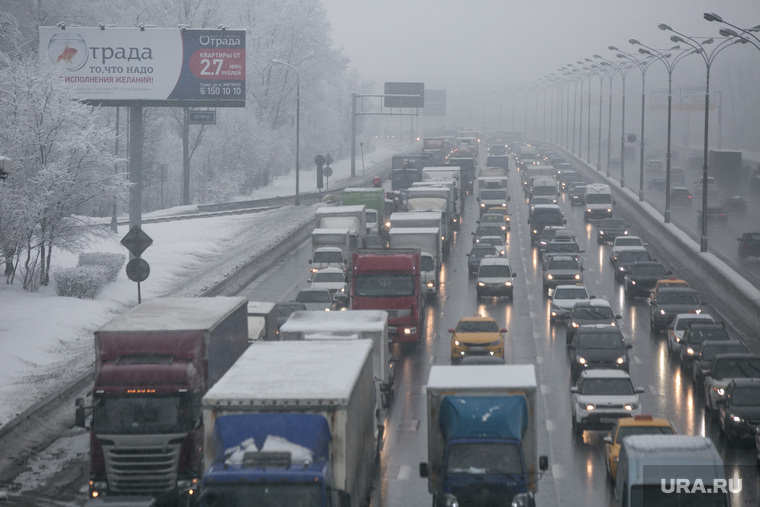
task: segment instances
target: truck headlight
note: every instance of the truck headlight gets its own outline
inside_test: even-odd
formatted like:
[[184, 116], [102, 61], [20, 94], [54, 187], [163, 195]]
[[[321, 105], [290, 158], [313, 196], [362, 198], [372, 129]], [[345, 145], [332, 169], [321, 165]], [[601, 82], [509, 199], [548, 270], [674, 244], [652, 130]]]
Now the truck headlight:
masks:
[[662, 309], [660, 310], [660, 314], [664, 316], [665, 314], [666, 316], [666, 311]]
[[581, 275], [580, 274], [576, 274], [575, 277], [576, 280], [580, 280], [581, 279]]
[[693, 355], [694, 353], [694, 349], [690, 347], [687, 347], [686, 352], [689, 355]]
[[478, 286], [482, 287], [486, 285], [485, 284], [484, 282], [478, 282]]
[[485, 204], [483, 203], [481, 203], [480, 206], [481, 208], [485, 208]]
[[404, 328], [404, 334], [407, 335], [411, 334], [416, 333], [417, 329], [416, 327], [412, 327], [408, 328]]
[[592, 209], [588, 208], [587, 207], [586, 212], [590, 213], [592, 211], [590, 210]]
[[636, 285], [636, 281], [634, 280], [630, 280], [630, 281], [632, 285]]
[[547, 274], [547, 276], [546, 276], [548, 280], [552, 280], [553, 279], [553, 275], [551, 274]]
[[435, 284], [431, 281], [427, 282], [427, 287], [428, 287], [432, 288], [434, 285]]

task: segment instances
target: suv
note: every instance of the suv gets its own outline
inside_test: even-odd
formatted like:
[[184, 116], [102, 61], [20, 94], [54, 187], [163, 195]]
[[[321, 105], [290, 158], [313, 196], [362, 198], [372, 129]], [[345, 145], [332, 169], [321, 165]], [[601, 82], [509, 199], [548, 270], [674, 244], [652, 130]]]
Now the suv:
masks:
[[557, 225], [558, 226], [546, 226], [540, 234], [539, 239], [537, 243], [539, 254], [543, 249], [547, 243], [553, 239], [556, 231], [565, 229], [565, 227]]
[[617, 325], [616, 321], [623, 318], [622, 316], [614, 314], [608, 301], [601, 299], [589, 299], [591, 300], [578, 302], [574, 304], [569, 316], [570, 320], [566, 332], [566, 345], [572, 342], [578, 328], [583, 325], [592, 324], [602, 324]]
[[558, 285], [569, 283], [582, 283], [583, 279], [583, 268], [579, 262], [575, 257], [568, 255], [561, 255], [557, 254], [550, 257], [545, 265], [543, 275], [543, 295], [548, 298], [550, 292]]
[[551, 296], [550, 315], [550, 325], [555, 323], [556, 320], [563, 320], [569, 318], [571, 310], [575, 303], [587, 301], [591, 299], [585, 286], [581, 284], [575, 285], [557, 285], [554, 290]]
[[645, 261], [641, 262], [635, 262], [628, 270], [624, 277], [625, 294], [631, 297], [649, 297], [650, 293], [658, 281], [671, 274], [671, 272], [666, 270], [663, 265], [655, 261]]
[[620, 418], [627, 417], [634, 417], [641, 413], [639, 394], [645, 391], [640, 386], [635, 389], [628, 373], [620, 370], [598, 369], [582, 371], [575, 386], [570, 388], [571, 393], [571, 412], [573, 433], [580, 437], [585, 429], [607, 429], [615, 426]]
[[760, 379], [736, 379], [729, 384], [725, 390], [725, 396], [719, 405], [719, 428], [729, 444], [743, 438], [750, 438], [755, 439], [756, 431], [760, 426]]
[[697, 296], [697, 292], [693, 289], [681, 288], [666, 288], [659, 289], [655, 298], [649, 300], [650, 308], [650, 327], [653, 333], [657, 334], [667, 327], [674, 319], [677, 314], [682, 313], [701, 313], [701, 304]]
[[585, 203], [585, 197], [587, 186], [585, 183], [572, 186], [570, 193], [570, 199], [571, 205], [575, 206], [578, 205], [583, 206]]
[[753, 256], [760, 256], [760, 232], [749, 233], [751, 232], [744, 232], [741, 237], [736, 239], [739, 241], [738, 254], [740, 261]]
[[570, 372], [572, 381], [576, 380], [582, 371], [595, 368], [619, 369], [629, 373], [629, 360], [628, 351], [632, 348], [632, 344], [627, 344], [618, 326], [606, 324], [594, 324], [590, 325], [583, 325], [579, 327], [571, 344], [567, 345], [571, 358]]
[[706, 410], [713, 418], [717, 413], [719, 403], [724, 399], [726, 387], [734, 380], [738, 378], [760, 378], [760, 355], [754, 354], [722, 354], [715, 356], [708, 370], [704, 371], [705, 378], [703, 385]]
[[530, 231], [532, 244], [536, 243], [540, 234], [545, 226], [552, 225], [565, 225], [566, 221], [559, 206], [555, 204], [538, 204], [533, 206], [531, 216], [528, 218], [528, 222], [531, 226]]
[[477, 299], [484, 295], [506, 296], [512, 299], [513, 295], [513, 286], [512, 279], [516, 277], [516, 273], [512, 272], [510, 267], [509, 262], [506, 258], [484, 258], [480, 263], [477, 275], [476, 285]]

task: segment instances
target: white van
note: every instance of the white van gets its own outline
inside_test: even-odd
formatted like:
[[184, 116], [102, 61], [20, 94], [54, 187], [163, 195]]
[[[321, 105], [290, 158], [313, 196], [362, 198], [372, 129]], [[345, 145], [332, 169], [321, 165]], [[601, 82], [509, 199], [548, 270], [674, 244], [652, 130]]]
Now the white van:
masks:
[[596, 183], [586, 185], [584, 220], [587, 222], [592, 219], [613, 218], [613, 206], [614, 202], [612, 199], [610, 187], [606, 184]]
[[699, 436], [677, 435], [634, 435], [623, 438], [617, 468], [615, 490], [618, 507], [644, 507], [656, 505], [704, 505], [730, 507], [729, 494], [737, 488], [736, 479], [727, 480], [723, 461], [711, 439]]

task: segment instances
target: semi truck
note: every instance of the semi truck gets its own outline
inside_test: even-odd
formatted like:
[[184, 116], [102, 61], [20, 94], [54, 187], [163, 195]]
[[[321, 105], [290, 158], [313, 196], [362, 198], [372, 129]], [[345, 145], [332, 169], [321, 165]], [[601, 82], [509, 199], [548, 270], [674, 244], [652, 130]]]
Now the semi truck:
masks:
[[389, 244], [391, 249], [410, 248], [420, 249], [421, 260], [420, 275], [426, 298], [433, 299], [437, 295], [439, 275], [442, 264], [442, 244], [440, 230], [434, 227], [418, 228], [403, 228], [392, 228], [389, 232]]
[[452, 238], [448, 227], [449, 223], [445, 218], [445, 213], [441, 211], [431, 211], [396, 212], [392, 213], [388, 222], [389, 229], [394, 227], [398, 229], [403, 228], [438, 228], [441, 233], [442, 250], [443, 254], [447, 254], [450, 249], [450, 245]]
[[325, 340], [370, 339], [373, 343], [373, 373], [376, 386], [376, 412], [379, 416], [383, 409], [389, 408], [393, 396], [394, 382], [393, 358], [390, 358], [388, 316], [386, 311], [364, 310], [353, 310], [338, 312], [308, 311], [297, 311], [290, 315], [280, 330], [280, 339], [284, 341], [293, 340]]
[[[149, 495], [166, 502], [187, 505], [197, 498], [199, 484], [202, 474], [202, 446], [204, 429], [200, 409], [200, 399], [227, 371], [248, 347], [247, 300], [241, 297], [215, 297], [211, 298], [166, 298], [147, 301], [113, 319], [95, 332], [95, 376], [90, 407], [86, 407], [82, 398], [78, 399], [75, 415], [76, 425], [90, 429], [89, 491], [91, 499], [131, 495]], [[87, 411], [92, 413], [91, 424], [86, 426]]]
[[315, 229], [328, 229], [345, 228], [349, 229], [350, 247], [352, 251], [363, 248], [366, 235], [366, 208], [363, 204], [353, 206], [329, 206], [317, 208], [315, 215]]
[[428, 461], [420, 464], [420, 476], [428, 479], [428, 490], [433, 496], [433, 506], [440, 507], [455, 505], [509, 505], [517, 494], [536, 493], [541, 473], [548, 468], [548, 457], [538, 455], [537, 385], [534, 365], [467, 365], [461, 366], [435, 365], [431, 367], [426, 389], [427, 405]]
[[342, 195], [342, 205], [345, 206], [365, 205], [367, 235], [384, 235], [382, 226], [387, 218], [385, 211], [385, 193], [383, 188], [367, 187], [369, 188], [344, 188]]
[[393, 343], [419, 344], [422, 334], [422, 322], [424, 314], [424, 299], [420, 278], [420, 251], [416, 249], [364, 249], [354, 254], [352, 260], [351, 297], [353, 310], [383, 310], [389, 313], [389, 333]]
[[201, 399], [205, 432], [203, 442], [205, 471], [201, 486], [201, 505], [208, 507], [230, 507], [256, 505], [279, 506], [362, 507], [369, 504], [376, 451], [373, 441], [375, 399], [372, 360], [372, 343], [369, 339], [348, 341], [264, 342], [253, 344], [215, 386]]
[[312, 274], [320, 269], [331, 267], [341, 268], [345, 271], [348, 267], [350, 257], [352, 253], [350, 245], [350, 230], [347, 228], [319, 228], [313, 230], [311, 234], [312, 251], [312, 255], [309, 263]]

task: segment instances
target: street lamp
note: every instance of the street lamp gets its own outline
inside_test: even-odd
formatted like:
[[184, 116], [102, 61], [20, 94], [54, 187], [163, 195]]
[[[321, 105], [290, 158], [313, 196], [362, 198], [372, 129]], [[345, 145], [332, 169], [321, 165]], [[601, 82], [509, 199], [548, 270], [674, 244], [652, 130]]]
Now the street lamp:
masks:
[[683, 43], [693, 48], [703, 59], [706, 65], [705, 111], [704, 141], [703, 156], [702, 189], [701, 230], [700, 247], [701, 252], [707, 252], [708, 245], [706, 215], [708, 187], [708, 136], [709, 114], [709, 90], [710, 68], [717, 54], [724, 49], [738, 42], [746, 43], [747, 41], [743, 38], [725, 39], [721, 42], [708, 53], [704, 46], [714, 42], [713, 38], [709, 38], [700, 42], [673, 29], [669, 26], [665, 24], [659, 24], [657, 27], [664, 31], [670, 31], [678, 35], [670, 36], [671, 41], [678, 43]]
[[[601, 89], [601, 79], [602, 68], [597, 66], [591, 59], [587, 58], [583, 61], [578, 61], [578, 62], [586, 72], [586, 76], [588, 79], [588, 96], [587, 119], [587, 156], [586, 160], [590, 165], [590, 160], [591, 154], [590, 150], [591, 128], [591, 83], [593, 78], [600, 75], [600, 91]], [[601, 130], [601, 90], [600, 93], [600, 120], [599, 125]], [[597, 170], [599, 170], [599, 166], [597, 163]], [[588, 64], [584, 62], [591, 62]]]
[[272, 64], [280, 64], [290, 68], [296, 73], [297, 88], [296, 89], [296, 168], [295, 191], [295, 199], [294, 204], [299, 207], [300, 203], [299, 191], [300, 153], [300, 77], [296, 68], [292, 65], [284, 61], [277, 59], [273, 59]]
[[[633, 67], [633, 65], [616, 65], [609, 61], [602, 59], [612, 66], [621, 76], [622, 84], [622, 95], [621, 100], [622, 104], [621, 125], [621, 154], [620, 167], [621, 171], [620, 178], [620, 183], [621, 187], [625, 187], [625, 159], [624, 155], [625, 141], [625, 80], [627, 75]], [[620, 51], [613, 46], [609, 46], [608, 49], [615, 51]], [[608, 156], [608, 163], [607, 174], [610, 175], [609, 162], [609, 154]], [[601, 59], [601, 57], [597, 55], [594, 56]]]
[[[650, 55], [645, 55], [644, 59], [639, 59], [634, 56], [621, 51], [617, 55], [618, 58], [623, 58], [631, 62], [640, 70], [642, 78], [642, 89], [640, 143], [640, 168], [639, 189], [638, 198], [641, 203], [644, 199], [644, 160], [645, 154], [644, 150], [645, 146], [644, 134], [645, 130], [645, 75], [647, 70], [656, 60]], [[628, 41], [632, 44], [638, 43], [634, 38]]]
[[[685, 57], [696, 52], [694, 49], [686, 49], [677, 54], [672, 60], [667, 59], [672, 55], [670, 53], [665, 54], [638, 41], [634, 43], [643, 47], [638, 49], [640, 53], [650, 55], [662, 62], [666, 67], [668, 75], [668, 99], [667, 124], [666, 173], [664, 223], [670, 223], [671, 219], [671, 202], [670, 198], [671, 182], [671, 162], [672, 158], [671, 147], [672, 104], [672, 76], [675, 65]], [[680, 49], [680, 46], [675, 46], [670, 50]]]
[[753, 32], [760, 31], [760, 24], [748, 29], [745, 29], [724, 20], [722, 17], [715, 13], [704, 13], [704, 19], [711, 22], [714, 21], [722, 23], [742, 32], [741, 36], [736, 31], [728, 29], [721, 29], [719, 32], [722, 36], [744, 38], [750, 43], [758, 49], [760, 49], [760, 40]]

